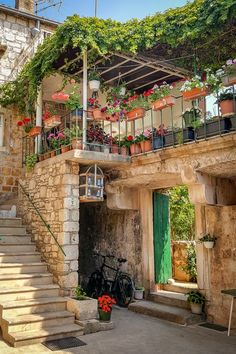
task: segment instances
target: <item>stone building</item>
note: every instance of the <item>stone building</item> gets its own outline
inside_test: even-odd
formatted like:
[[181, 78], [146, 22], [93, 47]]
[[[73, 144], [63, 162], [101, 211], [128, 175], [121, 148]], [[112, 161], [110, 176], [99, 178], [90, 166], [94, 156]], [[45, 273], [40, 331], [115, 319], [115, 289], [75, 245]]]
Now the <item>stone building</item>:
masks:
[[[181, 307], [188, 308], [185, 297], [177, 286], [172, 287], [158, 281], [157, 266], [157, 253], [162, 257], [164, 252], [155, 252], [155, 214], [163, 208], [155, 206], [155, 194], [163, 195], [163, 190], [178, 185], [184, 185], [188, 187], [190, 199], [195, 206], [196, 223], [196, 241], [205, 233], [217, 235], [217, 242], [212, 250], [205, 249], [202, 244], [197, 243], [197, 259], [198, 281], [194, 288], [201, 291], [207, 298], [205, 309], [208, 321], [227, 326], [230, 299], [220, 292], [224, 289], [236, 288], [236, 275], [235, 271], [236, 257], [235, 219], [236, 215], [235, 185], [236, 169], [235, 126], [235, 110], [230, 116], [230, 128], [222, 129], [224, 118], [218, 113], [210, 126], [205, 120], [203, 126], [203, 134], [190, 139], [180, 117], [183, 109], [189, 107], [189, 102], [184, 102], [177, 83], [175, 91], [176, 103], [174, 107], [167, 107], [163, 112], [150, 110], [146, 114], [144, 119], [129, 123], [103, 122], [103, 128], [113, 133], [136, 134], [138, 130], [143, 130], [149, 127], [171, 126], [172, 130], [168, 137], [173, 139], [171, 144], [162, 145], [145, 153], [129, 156], [105, 151], [103, 145], [98, 152], [95, 147], [90, 149], [87, 141], [83, 141], [84, 149], [72, 149], [64, 153], [37, 162], [30, 172], [21, 167], [21, 157], [22, 149], [20, 131], [16, 128], [17, 112], [10, 110], [2, 110], [2, 115], [10, 114], [12, 118], [8, 136], [5, 128], [4, 136], [5, 146], [1, 148], [1, 199], [13, 197], [16, 191], [17, 181], [20, 182], [17, 199], [18, 213], [32, 236], [42, 261], [46, 262], [54, 283], [60, 286], [60, 294], [70, 296], [78, 283], [86, 283], [96, 264], [92, 254], [96, 250], [105, 253], [110, 253], [128, 260], [123, 269], [130, 273], [137, 284], [143, 285], [146, 290], [146, 297], [160, 303], [171, 303]], [[130, 89], [149, 89], [155, 81], [177, 82], [186, 76], [186, 70], [142, 55], [133, 56], [120, 52], [110, 54], [105, 68], [101, 67], [101, 74], [105, 82], [116, 85], [120, 77], [120, 69]], [[96, 164], [103, 170], [105, 177], [105, 199], [101, 201], [85, 203], [81, 198], [80, 175], [87, 167]], [[57, 76], [45, 77], [41, 86], [36, 117], [37, 123], [42, 126], [43, 103], [52, 101], [52, 94], [61, 88], [61, 78]], [[80, 50], [72, 49], [66, 61], [63, 52], [57, 63], [58, 72], [68, 63], [76, 64], [70, 71], [71, 76], [83, 72], [83, 83], [87, 83], [87, 60], [81, 60]], [[83, 120], [70, 114], [65, 115], [63, 123], [58, 129], [63, 130], [67, 124], [79, 124], [85, 133], [88, 124], [87, 115], [87, 85], [83, 85]], [[30, 143], [23, 154], [27, 155], [37, 152], [38, 142], [29, 139]], [[26, 13], [23, 14], [37, 28], [39, 18]], [[177, 141], [174, 128], [176, 124], [183, 134], [181, 142]], [[47, 32], [54, 24], [42, 18], [42, 24]], [[10, 338], [6, 329], [4, 337], [15, 345], [18, 337]], [[232, 327], [236, 327], [236, 314], [233, 312]], [[13, 18], [16, 24], [20, 11], [17, 16], [3, 14]], [[30, 36], [33, 32], [27, 27], [27, 32]], [[9, 63], [9, 71], [15, 66]], [[104, 96], [99, 92], [102, 101]], [[48, 137], [49, 129], [44, 136]], [[44, 335], [40, 334], [39, 342]]]
[[[53, 33], [58, 25], [57, 22], [40, 17], [34, 15], [34, 1], [26, 1], [20, 0], [15, 2], [15, 9], [0, 5], [0, 84], [14, 80], [27, 61], [34, 55], [38, 46], [45, 38]], [[19, 177], [21, 169], [21, 138], [19, 130], [17, 128], [16, 122], [22, 117], [17, 111], [4, 109], [0, 107], [0, 159], [1, 163], [0, 170], [0, 199], [7, 196], [11, 196], [17, 192], [17, 178]]]

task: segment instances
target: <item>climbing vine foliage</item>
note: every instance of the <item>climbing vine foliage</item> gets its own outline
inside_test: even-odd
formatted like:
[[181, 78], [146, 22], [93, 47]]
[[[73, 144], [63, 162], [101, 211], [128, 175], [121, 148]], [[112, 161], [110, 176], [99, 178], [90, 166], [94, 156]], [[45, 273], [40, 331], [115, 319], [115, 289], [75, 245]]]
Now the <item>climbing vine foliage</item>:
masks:
[[[90, 55], [91, 61], [99, 55], [105, 55], [112, 52], [119, 51], [130, 53], [143, 52], [158, 45], [167, 46], [168, 50], [189, 44], [196, 49], [208, 40], [213, 41], [226, 31], [235, 29], [236, 17], [236, 0], [195, 0], [182, 7], [168, 10], [163, 13], [157, 13], [142, 20], [133, 19], [123, 23], [109, 19], [105, 20], [96, 18], [82, 18], [76, 15], [70, 17], [59, 27], [55, 33], [43, 43], [32, 60], [26, 64], [16, 81], [2, 85], [0, 89], [0, 104], [5, 107], [16, 103], [22, 111], [29, 110], [36, 98], [38, 88], [44, 77], [48, 76], [56, 71], [56, 62], [63, 56], [65, 64], [71, 51], [76, 47], [81, 54], [87, 49], [91, 50]], [[221, 48], [213, 52], [206, 51], [204, 59], [206, 64], [213, 65], [228, 54], [224, 52], [222, 57], [220, 54]], [[63, 75], [69, 74], [70, 63], [63, 69]], [[229, 49], [236, 52], [235, 42], [231, 44]], [[217, 51], [218, 57], [214, 56]]]

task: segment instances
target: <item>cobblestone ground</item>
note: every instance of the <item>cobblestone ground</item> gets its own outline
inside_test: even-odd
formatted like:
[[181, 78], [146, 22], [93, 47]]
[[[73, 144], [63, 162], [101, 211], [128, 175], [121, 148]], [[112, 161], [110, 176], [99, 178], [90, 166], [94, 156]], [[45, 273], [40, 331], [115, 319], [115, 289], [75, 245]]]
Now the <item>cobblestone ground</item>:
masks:
[[0, 341], [0, 354], [36, 354], [40, 353], [71, 354], [132, 354], [160, 354], [164, 353], [169, 354], [236, 354], [236, 335], [235, 331], [229, 338], [226, 333], [202, 328], [197, 326], [185, 327], [147, 316], [133, 313], [125, 309], [119, 309], [115, 308], [112, 315], [115, 328], [111, 331], [97, 333], [81, 337], [79, 338], [88, 344], [86, 346], [62, 351], [53, 352], [45, 348], [42, 344], [32, 345], [27, 347], [17, 348], [8, 347], [4, 342]]

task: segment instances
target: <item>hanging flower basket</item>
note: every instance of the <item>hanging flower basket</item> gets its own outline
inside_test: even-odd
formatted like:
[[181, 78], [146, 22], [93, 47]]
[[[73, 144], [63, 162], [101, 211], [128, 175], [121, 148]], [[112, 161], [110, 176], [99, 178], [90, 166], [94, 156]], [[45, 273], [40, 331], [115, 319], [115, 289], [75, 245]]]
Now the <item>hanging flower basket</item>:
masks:
[[56, 101], [62, 101], [64, 102], [68, 100], [69, 98], [69, 94], [67, 94], [63, 92], [57, 92], [52, 95], [52, 99]]
[[106, 116], [104, 112], [100, 112], [102, 111], [99, 109], [94, 109], [93, 112], [93, 116], [94, 120], [99, 120], [97, 121], [101, 120], [105, 120], [106, 118]]
[[170, 95], [171, 96], [167, 96], [162, 99], [158, 99], [157, 101], [153, 102], [152, 108], [154, 111], [161, 110], [167, 107], [172, 106], [174, 105], [176, 100], [175, 97], [174, 97]]
[[213, 241], [204, 241], [203, 243], [205, 248], [210, 249], [214, 247], [215, 242]]
[[194, 88], [189, 91], [185, 91], [183, 92], [183, 96], [184, 100], [190, 100], [195, 99], [206, 96], [207, 94], [207, 90], [203, 88], [204, 89], [199, 88], [195, 87], [197, 88]]
[[90, 80], [89, 82], [89, 86], [90, 90], [94, 91], [95, 92], [99, 91], [100, 85], [100, 81], [98, 80]]
[[41, 132], [41, 128], [40, 126], [36, 126], [32, 128], [31, 128], [29, 132], [28, 131], [28, 136], [33, 137], [34, 137], [38, 136]]
[[144, 117], [146, 112], [144, 108], [136, 108], [132, 110], [126, 114], [127, 119], [128, 121], [132, 121], [138, 119], [138, 118], [142, 118]]
[[52, 128], [57, 126], [61, 124], [61, 117], [57, 115], [53, 115], [55, 116], [52, 116], [44, 120], [44, 124], [45, 128]]
[[106, 120], [110, 121], [111, 122], [118, 122], [119, 120], [119, 114], [117, 113], [113, 114], [115, 115], [106, 116]]

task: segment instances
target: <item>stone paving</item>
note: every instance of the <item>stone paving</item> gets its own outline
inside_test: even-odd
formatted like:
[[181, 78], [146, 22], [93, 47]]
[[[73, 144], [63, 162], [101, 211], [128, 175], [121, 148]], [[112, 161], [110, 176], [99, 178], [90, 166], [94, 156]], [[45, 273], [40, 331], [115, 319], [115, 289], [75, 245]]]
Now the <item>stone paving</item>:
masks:
[[87, 345], [83, 347], [54, 352], [47, 349], [41, 344], [34, 345], [20, 348], [12, 348], [7, 346], [4, 342], [0, 341], [0, 354], [36, 354], [40, 353], [71, 354], [134, 354], [163, 354], [161, 353], [173, 354], [236, 354], [236, 334], [235, 332], [228, 338], [225, 332], [220, 332], [199, 327], [198, 326], [186, 327], [155, 318], [150, 317], [134, 313], [124, 309], [115, 308], [112, 315], [115, 327], [112, 331], [97, 333], [80, 337]]

